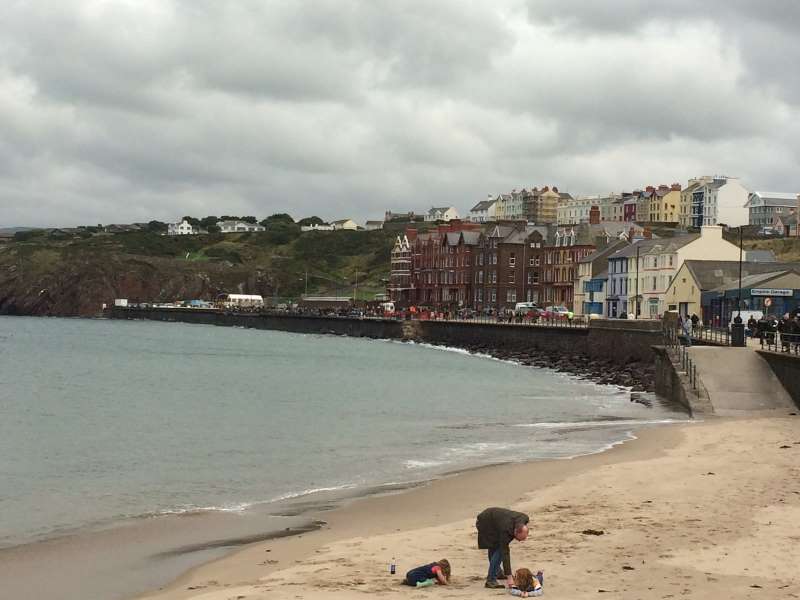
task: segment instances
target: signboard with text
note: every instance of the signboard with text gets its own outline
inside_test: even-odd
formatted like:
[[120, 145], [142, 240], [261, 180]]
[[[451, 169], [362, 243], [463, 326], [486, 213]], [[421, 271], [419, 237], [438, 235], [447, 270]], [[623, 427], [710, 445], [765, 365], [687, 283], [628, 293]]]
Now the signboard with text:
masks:
[[751, 291], [751, 296], [773, 296], [790, 297], [794, 295], [794, 290], [789, 289], [769, 288], [753, 288]]

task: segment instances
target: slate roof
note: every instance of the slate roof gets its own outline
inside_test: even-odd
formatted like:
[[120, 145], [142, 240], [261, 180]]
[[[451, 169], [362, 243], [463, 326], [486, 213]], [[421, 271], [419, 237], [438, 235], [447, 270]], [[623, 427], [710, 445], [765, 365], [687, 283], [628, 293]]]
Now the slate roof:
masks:
[[480, 211], [487, 210], [496, 203], [496, 199], [492, 200], [486, 200], [478, 202], [470, 211]]
[[[774, 268], [778, 265], [772, 264], [772, 271], [750, 275], [742, 278], [741, 285], [742, 289], [758, 287], [769, 282], [771, 280], [788, 273], [794, 273], [800, 275], [800, 264], [786, 265], [788, 268], [777, 270]], [[734, 289], [738, 289], [739, 286], [738, 275], [736, 280], [717, 287], [713, 291], [723, 292]]]
[[[739, 265], [738, 261], [690, 260], [683, 262], [695, 280], [700, 290], [712, 290], [733, 283], [738, 287]], [[753, 277], [763, 277], [765, 273], [774, 272], [782, 267], [791, 268], [792, 264], [766, 263], [742, 263], [743, 287], [746, 279]]]

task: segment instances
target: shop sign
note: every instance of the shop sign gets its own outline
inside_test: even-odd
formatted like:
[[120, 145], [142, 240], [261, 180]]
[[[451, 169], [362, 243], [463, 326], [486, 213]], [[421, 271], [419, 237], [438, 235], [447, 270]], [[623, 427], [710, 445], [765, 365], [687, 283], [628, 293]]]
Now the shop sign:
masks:
[[751, 296], [772, 296], [791, 297], [794, 295], [794, 291], [790, 289], [762, 288], [753, 288], [751, 291]]

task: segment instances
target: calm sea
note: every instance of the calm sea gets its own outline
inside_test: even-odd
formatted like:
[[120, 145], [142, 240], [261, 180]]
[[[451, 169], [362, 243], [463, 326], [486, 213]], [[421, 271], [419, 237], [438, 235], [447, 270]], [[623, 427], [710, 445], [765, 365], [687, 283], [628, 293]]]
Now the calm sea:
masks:
[[436, 348], [392, 342], [179, 324], [143, 322], [0, 317], [0, 548], [118, 524], [142, 516], [193, 511], [246, 511], [283, 499], [324, 490], [353, 490], [383, 484], [426, 480], [446, 472], [491, 463], [594, 453], [630, 437], [631, 429], [641, 424], [687, 419], [685, 415], [656, 401], [650, 409], [631, 401], [628, 391], [596, 385], [562, 374]]

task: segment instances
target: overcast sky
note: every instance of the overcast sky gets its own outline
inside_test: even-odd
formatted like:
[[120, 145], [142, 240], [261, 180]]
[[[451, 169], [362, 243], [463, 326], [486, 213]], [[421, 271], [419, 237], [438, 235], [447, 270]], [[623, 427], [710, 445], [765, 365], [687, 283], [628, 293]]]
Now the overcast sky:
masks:
[[738, 175], [749, 189], [792, 192], [800, 189], [800, 35], [800, 1], [736, 0], [585, 0], [484, 0], [310, 0], [1, 0], [0, 5], [0, 225], [69, 225], [175, 219], [185, 214], [268, 214], [287, 211], [297, 218], [314, 214], [327, 218], [381, 218], [386, 208], [424, 210], [433, 205], [454, 205], [463, 212], [490, 193], [551, 184], [574, 194], [627, 190], [651, 184], [681, 182], [700, 173]]

